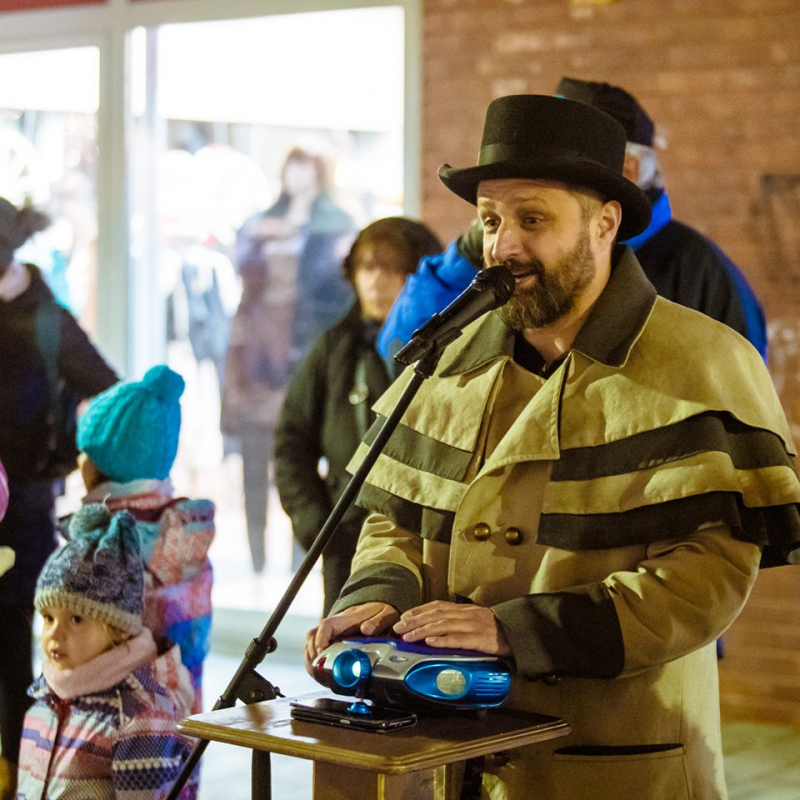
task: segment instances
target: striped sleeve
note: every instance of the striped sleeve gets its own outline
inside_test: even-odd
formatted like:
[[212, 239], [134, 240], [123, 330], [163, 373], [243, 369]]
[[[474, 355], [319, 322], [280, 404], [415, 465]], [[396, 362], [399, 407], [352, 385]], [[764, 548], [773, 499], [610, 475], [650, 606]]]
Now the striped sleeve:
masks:
[[[167, 715], [153, 711], [139, 714], [120, 730], [118, 738], [113, 748], [112, 777], [116, 800], [148, 800], [165, 795], [177, 777], [183, 763], [190, 751], [190, 742], [175, 731], [176, 721]], [[195, 800], [197, 789], [196, 783], [191, 781], [181, 793], [180, 800]]]

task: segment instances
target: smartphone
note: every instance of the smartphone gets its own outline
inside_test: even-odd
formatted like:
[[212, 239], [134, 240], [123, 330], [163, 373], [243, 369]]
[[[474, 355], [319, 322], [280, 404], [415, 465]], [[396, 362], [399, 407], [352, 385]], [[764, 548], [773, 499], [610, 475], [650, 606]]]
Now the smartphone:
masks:
[[356, 730], [375, 732], [385, 732], [415, 725], [417, 721], [416, 714], [404, 711], [367, 706], [369, 714], [350, 710], [354, 703], [325, 698], [318, 698], [307, 704], [292, 701], [290, 705], [292, 718], [302, 721], [338, 726]]

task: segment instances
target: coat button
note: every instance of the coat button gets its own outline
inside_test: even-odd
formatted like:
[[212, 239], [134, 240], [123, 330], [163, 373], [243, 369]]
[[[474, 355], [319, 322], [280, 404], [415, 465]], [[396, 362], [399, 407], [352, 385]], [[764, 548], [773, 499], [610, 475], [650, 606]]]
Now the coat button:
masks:
[[521, 532], [518, 528], [510, 527], [506, 529], [504, 534], [504, 538], [509, 545], [516, 545], [520, 544], [522, 540], [522, 536]]
[[473, 535], [477, 541], [485, 541], [489, 539], [491, 535], [491, 529], [489, 525], [483, 522], [476, 524], [473, 528]]

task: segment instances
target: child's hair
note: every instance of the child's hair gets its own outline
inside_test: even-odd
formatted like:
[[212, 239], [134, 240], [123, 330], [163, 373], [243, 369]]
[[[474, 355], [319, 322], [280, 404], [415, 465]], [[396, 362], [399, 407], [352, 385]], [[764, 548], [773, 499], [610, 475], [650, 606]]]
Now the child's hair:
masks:
[[181, 421], [180, 399], [185, 387], [183, 378], [164, 364], [150, 369], [140, 382], [121, 382], [93, 398], [79, 421], [77, 438], [78, 448], [88, 456], [100, 472], [113, 482], [124, 483], [140, 479], [164, 479], [168, 477], [177, 453]]
[[88, 504], [73, 515], [69, 528], [69, 540], [64, 546], [50, 556], [38, 578], [34, 601], [36, 609], [61, 608], [107, 625], [114, 641], [138, 635], [142, 629], [144, 580], [139, 538], [134, 517], [125, 511], [112, 514], [103, 504]]

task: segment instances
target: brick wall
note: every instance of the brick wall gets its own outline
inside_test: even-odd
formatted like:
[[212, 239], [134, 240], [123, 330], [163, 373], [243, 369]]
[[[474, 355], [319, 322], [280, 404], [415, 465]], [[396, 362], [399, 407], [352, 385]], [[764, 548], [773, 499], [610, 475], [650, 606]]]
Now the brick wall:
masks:
[[[439, 164], [474, 165], [486, 106], [494, 97], [514, 93], [553, 93], [561, 75], [612, 82], [635, 94], [656, 122], [667, 144], [662, 161], [675, 215], [713, 238], [743, 270], [762, 300], [770, 322], [772, 372], [800, 442], [800, 197], [800, 2], [796, 0], [729, 0], [724, 3], [703, 3], [696, 0], [623, 0], [607, 5], [579, 6], [560, 0], [425, 0], [423, 18], [423, 216], [443, 237], [452, 238], [465, 228], [472, 216], [470, 207], [444, 189], [435, 174]], [[726, 637], [728, 653], [721, 666], [724, 712], [743, 718], [800, 722], [800, 569], [785, 568], [763, 573], [747, 608]]]

